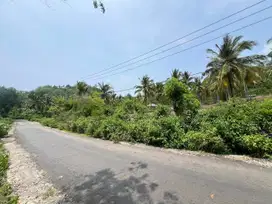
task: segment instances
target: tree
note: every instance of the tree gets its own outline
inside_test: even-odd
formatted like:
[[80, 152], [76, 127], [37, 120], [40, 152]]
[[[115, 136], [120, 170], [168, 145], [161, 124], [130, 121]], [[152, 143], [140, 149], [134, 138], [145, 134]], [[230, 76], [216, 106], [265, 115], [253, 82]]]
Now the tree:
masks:
[[189, 87], [193, 84], [192, 83], [193, 78], [189, 72], [188, 71], [184, 71], [186, 72], [181, 73], [181, 81], [186, 85]]
[[165, 103], [166, 101], [164, 93], [164, 84], [162, 82], [158, 82], [156, 83], [155, 84], [154, 89], [154, 93], [156, 102], [161, 103]]
[[85, 82], [81, 81], [78, 81], [76, 85], [78, 95], [81, 96], [85, 95], [86, 94], [88, 90], [88, 86]]
[[181, 79], [182, 73], [182, 72], [178, 70], [180, 69], [174, 69], [171, 74], [171, 77], [175, 78], [179, 80]]
[[31, 109], [35, 111], [35, 112], [44, 116], [47, 116], [48, 111], [50, 107], [52, 104], [52, 98], [47, 94], [45, 94], [41, 92], [31, 91], [28, 95], [28, 100], [26, 105]]
[[166, 82], [164, 90], [165, 95], [171, 100], [174, 112], [177, 114], [175, 115], [180, 115], [183, 113], [184, 109], [185, 102], [184, 95], [188, 93], [189, 93], [188, 87], [177, 79], [178, 78], [171, 78]]
[[0, 117], [6, 117], [10, 111], [11, 111], [13, 107], [18, 106], [19, 106], [21, 102], [19, 96], [17, 92], [14, 88], [10, 88], [0, 87]]
[[135, 93], [138, 93], [142, 95], [144, 99], [144, 102], [146, 105], [151, 96], [153, 96], [154, 92], [154, 84], [153, 80], [151, 80], [146, 74], [141, 80], [140, 78], [141, 82], [141, 85], [135, 86], [136, 90]]
[[112, 88], [109, 84], [105, 84], [102, 82], [103, 83], [98, 83], [98, 86], [101, 92], [102, 92], [101, 97], [103, 99], [108, 103], [109, 103], [111, 97], [114, 93]]
[[205, 89], [202, 84], [201, 79], [200, 77], [196, 77], [198, 78], [194, 78], [194, 81], [192, 87], [193, 85], [193, 90], [197, 96], [200, 101], [201, 101], [202, 97], [203, 92], [204, 94], [204, 89]]
[[225, 89], [229, 96], [233, 98], [235, 89], [236, 89], [242, 85], [245, 85], [245, 78], [247, 70], [257, 65], [262, 65], [266, 57], [262, 55], [241, 56], [242, 52], [246, 50], [252, 50], [253, 47], [257, 45], [255, 41], [241, 41], [243, 37], [242, 36], [234, 37], [227, 35], [223, 38], [223, 44], [221, 45], [216, 44], [217, 51], [210, 49], [207, 50], [208, 53], [212, 55], [210, 57], [211, 61], [207, 65], [207, 69], [205, 75], [209, 77], [214, 87], [217, 87], [217, 91], [221, 91]]

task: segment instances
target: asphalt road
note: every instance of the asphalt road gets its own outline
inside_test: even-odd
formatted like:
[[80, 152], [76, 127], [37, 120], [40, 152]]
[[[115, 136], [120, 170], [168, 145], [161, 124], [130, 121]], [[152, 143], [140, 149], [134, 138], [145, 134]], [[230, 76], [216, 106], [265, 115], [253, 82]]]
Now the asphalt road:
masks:
[[272, 170], [240, 162], [235, 162], [217, 157], [178, 154], [150, 147], [115, 144], [111, 142], [81, 137], [77, 137], [73, 134], [45, 128], [38, 124], [21, 121], [17, 123], [15, 134], [18, 140], [26, 150], [33, 154], [38, 166], [47, 172], [52, 181], [56, 186], [68, 194], [60, 203], [107, 204], [139, 204], [143, 203], [174, 204], [180, 203], [187, 204], [272, 204]]

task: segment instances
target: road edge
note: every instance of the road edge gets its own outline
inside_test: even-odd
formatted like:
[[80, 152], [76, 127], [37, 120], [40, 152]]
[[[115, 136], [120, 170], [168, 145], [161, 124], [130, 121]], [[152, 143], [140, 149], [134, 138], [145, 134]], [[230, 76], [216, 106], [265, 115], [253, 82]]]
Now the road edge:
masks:
[[[181, 155], [196, 156], [200, 157], [204, 156], [216, 158], [229, 160], [230, 161], [240, 162], [257, 166], [264, 168], [272, 168], [272, 161], [267, 159], [254, 158], [249, 156], [241, 155], [225, 155], [215, 154], [199, 151], [180, 150], [178, 149], [169, 149], [151, 146], [139, 143], [132, 143], [120, 141], [116, 144], [122, 145], [129, 146], [146, 149], [160, 151]], [[72, 136], [78, 137], [82, 139], [105, 141], [113, 143], [117, 143], [116, 142], [109, 140], [102, 140], [98, 138], [96, 138], [83, 134], [76, 133], [74, 132], [70, 132], [65, 130], [61, 130], [56, 128], [52, 128], [48, 126], [42, 125], [41, 123], [32, 121], [27, 121], [29, 122], [38, 124], [47, 129], [67, 134], [67, 133]]]
[[64, 197], [61, 192], [57, 190], [47, 177], [45, 172], [39, 169], [35, 162], [32, 158], [33, 156], [29, 153], [17, 142], [15, 134], [16, 126], [16, 122], [14, 122], [7, 136], [4, 141], [4, 148], [8, 151], [9, 155], [9, 167], [7, 173], [7, 180], [12, 187], [15, 194], [20, 198], [18, 203], [23, 204], [32, 204], [36, 203], [45, 204], [55, 204]]

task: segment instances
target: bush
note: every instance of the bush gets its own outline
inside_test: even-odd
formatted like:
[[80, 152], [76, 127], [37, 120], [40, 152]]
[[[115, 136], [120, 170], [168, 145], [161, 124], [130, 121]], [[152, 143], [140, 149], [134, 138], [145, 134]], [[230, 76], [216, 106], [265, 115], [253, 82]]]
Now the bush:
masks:
[[175, 116], [168, 116], [170, 117], [165, 117], [158, 120], [158, 125], [160, 128], [160, 137], [162, 138], [161, 141], [162, 142], [161, 145], [167, 148], [181, 148], [181, 144], [182, 138], [185, 134], [181, 124], [181, 121], [179, 117]]
[[225, 144], [224, 143], [223, 139], [218, 136], [215, 136], [207, 133], [191, 131], [187, 133], [183, 139], [183, 147], [186, 149], [196, 151], [204, 151], [214, 153], [222, 154], [227, 152], [227, 148]]
[[116, 137], [117, 133], [120, 136], [126, 133], [127, 131], [125, 123], [121, 120], [117, 118], [113, 117], [109, 117], [101, 121], [101, 123], [98, 128], [94, 133], [94, 137], [96, 137], [107, 140], [110, 140], [113, 135]]
[[56, 119], [52, 118], [41, 118], [37, 120], [43, 125], [48, 126], [52, 128], [57, 128], [58, 127], [58, 123]]
[[97, 130], [101, 122], [101, 119], [97, 118], [91, 118], [88, 122], [87, 128], [85, 132], [87, 135], [94, 136], [95, 131]]
[[8, 119], [0, 119], [0, 138], [6, 136], [8, 134], [8, 130], [10, 129], [12, 122], [12, 120]]
[[163, 105], [158, 105], [156, 108], [155, 112], [155, 116], [158, 118], [167, 116], [171, 115], [171, 108], [169, 106]]
[[12, 189], [10, 185], [6, 182], [6, 172], [8, 168], [8, 154], [4, 151], [3, 146], [0, 142], [0, 203], [7, 204], [16, 204], [18, 201], [18, 197], [16, 196], [12, 196]]
[[246, 153], [252, 156], [259, 157], [268, 157], [272, 155], [272, 138], [267, 137], [259, 134], [260, 135], [249, 135], [242, 137], [242, 145], [245, 150]]
[[2, 122], [0, 122], [0, 137], [3, 137], [8, 134], [8, 129], [7, 124], [6, 124]]
[[[190, 126], [193, 127], [193, 130], [205, 132], [206, 130], [210, 130], [215, 131], [215, 135], [219, 135], [224, 141], [224, 142], [233, 153], [244, 154], [243, 149], [241, 145], [241, 137], [244, 135], [260, 134], [262, 131], [262, 124], [269, 124], [270, 119], [268, 117], [260, 115], [260, 106], [262, 106], [262, 102], [240, 100], [234, 99], [227, 102], [223, 103], [215, 107], [205, 110], [200, 111], [193, 121], [193, 124]], [[266, 123], [262, 122], [266, 120]]]
[[74, 120], [75, 129], [72, 131], [78, 132], [76, 133], [81, 133], [81, 134], [86, 132], [89, 121], [89, 119], [84, 117], [82, 117], [78, 118], [75, 122]]
[[263, 131], [267, 133], [272, 133], [272, 99], [268, 99], [261, 103], [259, 110], [258, 108], [259, 120], [259, 124], [262, 130]]

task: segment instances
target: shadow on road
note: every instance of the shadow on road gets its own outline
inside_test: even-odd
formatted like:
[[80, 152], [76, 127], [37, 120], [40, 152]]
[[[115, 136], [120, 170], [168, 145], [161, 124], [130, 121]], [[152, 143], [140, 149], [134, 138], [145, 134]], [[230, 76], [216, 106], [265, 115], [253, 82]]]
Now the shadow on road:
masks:
[[179, 198], [172, 192], [163, 192], [163, 195], [160, 195], [161, 200], [154, 202], [152, 198], [151, 194], [158, 190], [159, 186], [158, 184], [149, 180], [149, 175], [143, 171], [149, 166], [147, 164], [140, 162], [136, 163], [132, 162], [130, 167], [124, 172], [116, 174], [110, 169], [105, 169], [98, 172], [94, 175], [90, 175], [86, 177], [84, 182], [74, 187], [68, 191], [66, 196], [59, 204], [69, 204], [73, 203], [84, 204], [142, 204], [140, 203], [149, 204], [157, 203], [160, 204], [180, 204]]

